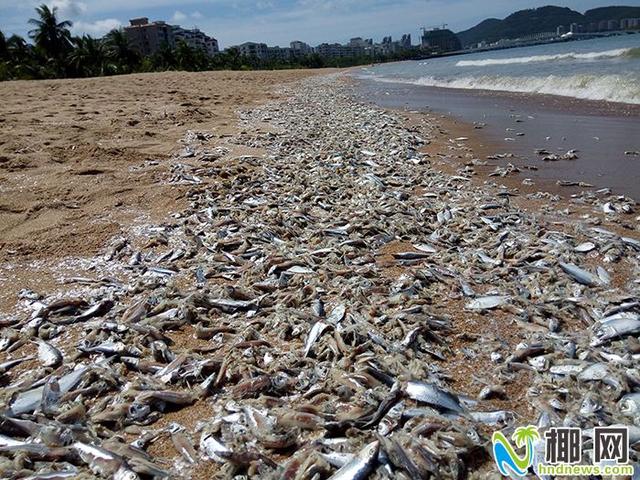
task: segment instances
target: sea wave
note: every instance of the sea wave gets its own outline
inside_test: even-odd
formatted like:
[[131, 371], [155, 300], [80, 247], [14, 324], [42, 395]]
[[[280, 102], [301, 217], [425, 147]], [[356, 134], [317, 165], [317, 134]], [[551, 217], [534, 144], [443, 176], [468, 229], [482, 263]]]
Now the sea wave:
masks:
[[429, 76], [411, 80], [405, 79], [378, 77], [374, 80], [382, 82], [410, 84], [437, 87], [477, 90], [484, 90], [556, 95], [584, 99], [636, 104], [640, 104], [640, 78], [636, 75], [586, 75], [562, 76], [551, 75], [547, 76], [525, 76], [521, 77], [509, 76], [486, 75], [473, 77], [437, 78]]
[[456, 67], [478, 67], [500, 65], [525, 64], [541, 62], [547, 62], [563, 60], [595, 60], [620, 57], [631, 58], [636, 58], [640, 57], [640, 48], [636, 47], [634, 48], [624, 48], [604, 51], [580, 53], [574, 52], [570, 52], [552, 55], [538, 55], [521, 57], [503, 58], [493, 58], [478, 60], [461, 60], [456, 63]]

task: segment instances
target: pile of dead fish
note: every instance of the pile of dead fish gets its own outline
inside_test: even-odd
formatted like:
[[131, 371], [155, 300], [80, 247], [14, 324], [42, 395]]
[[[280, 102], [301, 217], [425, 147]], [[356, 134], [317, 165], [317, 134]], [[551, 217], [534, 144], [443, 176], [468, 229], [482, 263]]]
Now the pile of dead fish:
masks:
[[[543, 430], [552, 425], [591, 428], [614, 424], [630, 426], [631, 458], [637, 463], [640, 438], [640, 231], [611, 229], [586, 219], [557, 226], [512, 205], [512, 193], [491, 187], [473, 187], [469, 170], [453, 177], [436, 171], [419, 151], [428, 141], [417, 129], [404, 127], [399, 115], [354, 101], [348, 88], [332, 77], [310, 79], [285, 91], [287, 100], [241, 113], [241, 132], [221, 145], [211, 135], [190, 133], [173, 161], [171, 182], [189, 184], [190, 207], [167, 222], [115, 241], [100, 261], [119, 266], [123, 273], [110, 277], [69, 279], [83, 295], [47, 297], [25, 290], [22, 301], [32, 312], [2, 320], [1, 355], [0, 477], [44, 479], [83, 478], [134, 478], [398, 479], [495, 477], [491, 454], [491, 432], [535, 423]], [[267, 154], [232, 156], [237, 146]], [[632, 220], [635, 213], [618, 211]]]

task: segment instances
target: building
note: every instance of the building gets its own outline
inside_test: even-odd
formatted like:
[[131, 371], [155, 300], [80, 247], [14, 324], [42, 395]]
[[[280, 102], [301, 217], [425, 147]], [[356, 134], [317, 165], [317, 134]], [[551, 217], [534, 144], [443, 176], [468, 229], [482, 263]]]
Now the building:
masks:
[[175, 43], [172, 26], [162, 21], [157, 21], [150, 23], [147, 17], [143, 17], [130, 20], [130, 25], [124, 28], [130, 47], [143, 56], [148, 56], [153, 54], [159, 50], [164, 44], [172, 48], [175, 47]]
[[214, 38], [210, 37], [203, 32], [196, 28], [191, 30], [185, 29], [178, 26], [172, 26], [173, 37], [176, 44], [181, 41], [183, 41], [192, 48], [201, 50], [211, 56], [216, 55], [219, 51], [218, 41]]
[[299, 41], [294, 41], [290, 43], [290, 51], [293, 56], [305, 56], [311, 54], [313, 50], [309, 45], [303, 42]]
[[560, 25], [561, 26], [558, 26], [556, 30], [556, 34], [557, 36], [561, 36], [565, 34], [566, 32], [566, 30], [564, 26]]
[[255, 57], [259, 59], [264, 60], [268, 59], [269, 55], [269, 48], [265, 43], [246, 42], [236, 47], [239, 51], [242, 56]]
[[441, 53], [461, 50], [461, 43], [457, 36], [449, 29], [441, 29], [438, 28], [430, 30], [425, 30], [421, 41], [422, 48], [429, 49], [436, 53]]
[[324, 43], [315, 47], [315, 52], [324, 57], [331, 58], [339, 58], [352, 56], [351, 54], [352, 50], [350, 47], [346, 47], [340, 44], [336, 43], [332, 44]]
[[401, 41], [400, 39], [400, 44], [403, 48], [408, 49], [412, 48], [412, 43], [411, 34], [403, 34]]
[[619, 29], [619, 22], [616, 20], [609, 20], [607, 23], [607, 30], [611, 30], [610, 31]]
[[163, 21], [155, 21], [150, 23], [147, 17], [143, 17], [130, 20], [130, 25], [124, 28], [125, 34], [132, 49], [144, 56], [152, 55], [158, 51], [164, 45], [174, 49], [179, 41], [183, 41], [193, 48], [203, 50], [209, 55], [214, 55], [219, 52], [219, 48], [218, 41], [214, 38], [210, 37], [198, 29], [184, 29], [178, 26], [170, 25]]
[[576, 23], [571, 23], [570, 26], [570, 33], [574, 34], [579, 33], [580, 29], [578, 24]]
[[267, 59], [277, 61], [287, 61], [291, 59], [292, 55], [291, 48], [286, 47], [282, 48], [278, 46], [273, 47], [267, 47]]

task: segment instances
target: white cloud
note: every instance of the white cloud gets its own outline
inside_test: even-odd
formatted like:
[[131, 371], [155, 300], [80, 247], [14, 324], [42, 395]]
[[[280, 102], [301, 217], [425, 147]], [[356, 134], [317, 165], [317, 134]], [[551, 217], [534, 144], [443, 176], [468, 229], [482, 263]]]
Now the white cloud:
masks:
[[175, 22], [179, 22], [184, 21], [187, 17], [187, 15], [180, 11], [175, 11], [175, 12], [173, 15], [172, 20]]
[[111, 30], [120, 28], [122, 24], [119, 20], [112, 18], [99, 20], [92, 22], [79, 21], [74, 23], [73, 28], [74, 33], [87, 34], [96, 37], [102, 37]]
[[194, 11], [190, 16], [194, 19], [200, 19], [204, 17], [203, 14], [198, 11]]
[[49, 6], [53, 8], [57, 8], [59, 15], [72, 17], [77, 17], [83, 14], [87, 11], [87, 5], [81, 1], [73, 0], [52, 0], [49, 5]]

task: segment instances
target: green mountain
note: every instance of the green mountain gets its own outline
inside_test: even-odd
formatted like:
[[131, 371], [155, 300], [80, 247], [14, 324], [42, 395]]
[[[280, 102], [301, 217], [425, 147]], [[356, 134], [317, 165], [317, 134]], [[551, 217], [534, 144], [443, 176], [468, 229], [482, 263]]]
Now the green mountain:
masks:
[[473, 45], [482, 41], [493, 42], [502, 39], [516, 38], [538, 33], [555, 31], [558, 25], [563, 25], [567, 27], [572, 23], [586, 24], [603, 20], [619, 20], [623, 18], [640, 18], [640, 7], [631, 7], [621, 6], [603, 7], [589, 10], [584, 14], [564, 7], [546, 6], [538, 8], [523, 10], [514, 13], [502, 20], [493, 18], [485, 20], [477, 25], [467, 30], [457, 33], [463, 46]]

